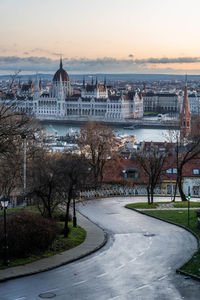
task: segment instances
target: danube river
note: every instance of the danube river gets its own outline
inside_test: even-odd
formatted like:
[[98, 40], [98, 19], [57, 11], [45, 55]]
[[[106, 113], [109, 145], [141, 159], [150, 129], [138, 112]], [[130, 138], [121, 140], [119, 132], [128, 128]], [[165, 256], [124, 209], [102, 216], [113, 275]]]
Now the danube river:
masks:
[[[160, 141], [158, 142], [164, 141], [168, 141], [169, 139], [169, 130], [159, 129], [137, 129], [131, 130], [125, 129], [122, 127], [112, 127], [114, 132], [118, 135], [124, 136], [127, 135], [134, 135], [136, 136], [137, 142], [146, 141]], [[72, 134], [80, 130], [80, 126], [79, 125], [61, 124], [47, 123], [49, 124], [44, 124], [43, 126], [47, 134], [57, 135], [61, 136], [65, 136], [67, 133]]]

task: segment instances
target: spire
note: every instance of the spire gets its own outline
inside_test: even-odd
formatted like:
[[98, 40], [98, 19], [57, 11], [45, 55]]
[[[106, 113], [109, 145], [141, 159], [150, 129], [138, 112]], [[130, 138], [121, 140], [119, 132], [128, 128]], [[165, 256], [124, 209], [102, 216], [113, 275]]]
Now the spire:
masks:
[[60, 69], [64, 68], [63, 67], [62, 60], [62, 55], [60, 58]]
[[187, 85], [187, 76], [186, 74], [185, 80], [184, 97], [182, 106], [182, 110], [180, 116], [180, 120], [181, 124], [180, 129], [180, 136], [181, 140], [188, 136], [190, 134], [191, 130], [191, 116], [189, 106], [188, 96]]
[[85, 77], [83, 77], [83, 88], [85, 88]]
[[96, 76], [96, 88], [98, 85], [98, 81]]
[[93, 76], [92, 75], [92, 80], [91, 84], [93, 85], [94, 84], [93, 80]]
[[104, 78], [104, 88], [106, 88], [107, 87], [106, 76]]
[[40, 91], [42, 88], [42, 82], [40, 77], [39, 83]]
[[35, 87], [36, 91], [39, 92], [40, 90], [38, 77], [38, 73], [36, 73]]

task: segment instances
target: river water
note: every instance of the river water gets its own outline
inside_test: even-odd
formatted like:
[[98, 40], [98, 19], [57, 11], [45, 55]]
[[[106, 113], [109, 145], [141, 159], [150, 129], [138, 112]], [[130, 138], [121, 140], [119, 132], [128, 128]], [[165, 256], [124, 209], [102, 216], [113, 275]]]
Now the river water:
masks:
[[[131, 135], [135, 135], [137, 140], [137, 142], [148, 141], [158, 142], [167, 141], [169, 140], [169, 130], [159, 129], [136, 129], [132, 130], [128, 129], [124, 129], [123, 127], [113, 127], [113, 131], [117, 134], [121, 135], [122, 136]], [[57, 134], [60, 136], [64, 136], [69, 133], [70, 134], [72, 134], [80, 130], [80, 125], [60, 124], [48, 123], [49, 124], [44, 124], [43, 126], [47, 134], [55, 135]]]

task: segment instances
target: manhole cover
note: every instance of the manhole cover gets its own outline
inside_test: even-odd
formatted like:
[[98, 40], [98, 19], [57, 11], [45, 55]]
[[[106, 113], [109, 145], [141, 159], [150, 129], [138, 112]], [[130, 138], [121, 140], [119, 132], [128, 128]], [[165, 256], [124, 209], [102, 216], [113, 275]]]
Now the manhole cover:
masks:
[[45, 292], [47, 293], [43, 293], [39, 295], [40, 298], [47, 299], [56, 297], [56, 294], [49, 292]]
[[145, 237], [151, 237], [155, 236], [155, 234], [144, 234]]

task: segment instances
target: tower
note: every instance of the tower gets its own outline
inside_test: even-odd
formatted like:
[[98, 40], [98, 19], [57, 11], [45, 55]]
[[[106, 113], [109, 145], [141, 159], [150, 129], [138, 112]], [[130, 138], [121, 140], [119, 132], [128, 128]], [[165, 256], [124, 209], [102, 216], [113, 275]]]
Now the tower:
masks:
[[191, 130], [191, 116], [189, 108], [188, 96], [187, 89], [187, 75], [186, 78], [184, 94], [184, 98], [183, 101], [182, 110], [180, 116], [180, 139], [183, 140], [185, 138], [190, 134]]

